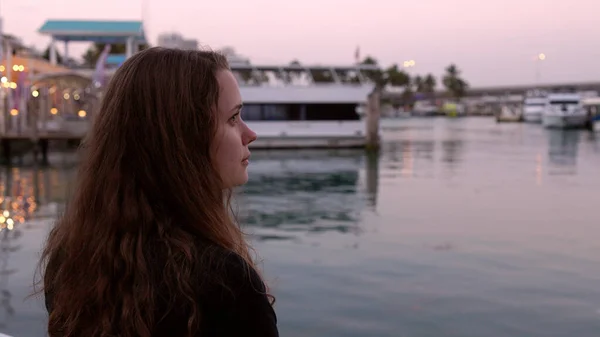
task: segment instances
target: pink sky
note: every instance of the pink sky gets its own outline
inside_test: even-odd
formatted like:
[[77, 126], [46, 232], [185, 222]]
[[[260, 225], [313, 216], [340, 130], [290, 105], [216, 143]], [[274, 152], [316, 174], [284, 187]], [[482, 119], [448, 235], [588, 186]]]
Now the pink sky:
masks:
[[[453, 62], [462, 70], [465, 78], [474, 86], [534, 83], [535, 76], [534, 56], [541, 52], [548, 56], [542, 65], [541, 82], [600, 81], [600, 0], [553, 1], [549, 0], [418, 0], [411, 1], [373, 0], [306, 0], [302, 1], [258, 0], [247, 1], [237, 0], [145, 0], [147, 8], [144, 15], [146, 30], [153, 44], [160, 32], [178, 31], [188, 38], [196, 38], [201, 43], [212, 47], [233, 46], [237, 52], [251, 58], [254, 63], [287, 63], [296, 58], [305, 63], [327, 63], [348, 64], [353, 62], [356, 45], [360, 46], [362, 56], [372, 53], [384, 66], [410, 59], [416, 60], [417, 66], [410, 71], [414, 74], [430, 73], [441, 75], [444, 67]], [[46, 19], [128, 19], [138, 20], [142, 18], [142, 0], [0, 0], [0, 14], [4, 21], [4, 31], [21, 37], [27, 43], [44, 49], [50, 39], [36, 32]], [[78, 57], [88, 46], [79, 42], [70, 47], [71, 54]]]

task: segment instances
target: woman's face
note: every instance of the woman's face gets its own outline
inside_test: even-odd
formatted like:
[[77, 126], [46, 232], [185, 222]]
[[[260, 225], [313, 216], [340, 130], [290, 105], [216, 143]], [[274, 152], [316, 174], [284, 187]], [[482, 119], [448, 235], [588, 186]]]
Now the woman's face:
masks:
[[223, 188], [229, 188], [245, 184], [248, 179], [247, 166], [248, 168], [250, 152], [247, 146], [256, 139], [257, 135], [245, 124], [241, 118], [242, 101], [241, 96], [237, 82], [233, 74], [227, 70], [222, 70], [217, 73], [217, 79], [219, 83], [219, 99], [217, 109], [217, 122], [218, 126], [216, 135], [212, 145], [213, 164], [220, 176], [224, 184]]

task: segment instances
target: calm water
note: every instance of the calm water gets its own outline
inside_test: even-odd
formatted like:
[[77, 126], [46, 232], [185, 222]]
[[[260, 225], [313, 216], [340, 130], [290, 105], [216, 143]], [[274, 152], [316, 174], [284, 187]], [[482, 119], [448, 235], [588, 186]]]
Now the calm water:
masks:
[[[360, 151], [308, 151], [254, 152], [250, 180], [239, 200], [239, 212], [262, 260], [268, 281], [276, 298], [281, 336], [365, 337], [369, 336], [528, 337], [534, 336], [585, 337], [600, 336], [600, 139], [587, 132], [547, 131], [536, 125], [515, 124], [497, 125], [492, 119], [407, 119], [405, 127], [387, 136], [379, 158], [370, 158]], [[0, 331], [17, 336], [44, 336], [45, 313], [40, 301], [23, 299], [30, 290], [33, 269], [41, 243], [57, 211], [61, 210], [73, 173], [74, 159], [56, 154], [50, 168], [38, 169], [25, 162], [17, 168], [3, 168], [2, 183], [5, 209], [10, 207], [17, 220], [12, 231], [0, 231]], [[29, 218], [20, 224], [20, 216]]]

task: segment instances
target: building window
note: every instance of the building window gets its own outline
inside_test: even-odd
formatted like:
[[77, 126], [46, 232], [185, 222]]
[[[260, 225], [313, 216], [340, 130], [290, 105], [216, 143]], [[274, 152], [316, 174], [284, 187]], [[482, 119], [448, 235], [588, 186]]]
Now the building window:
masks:
[[242, 119], [248, 121], [255, 121], [262, 120], [262, 110], [260, 105], [254, 104], [248, 104], [243, 106], [242, 113]]
[[288, 110], [286, 105], [264, 105], [263, 107], [264, 119], [267, 120], [288, 120]]

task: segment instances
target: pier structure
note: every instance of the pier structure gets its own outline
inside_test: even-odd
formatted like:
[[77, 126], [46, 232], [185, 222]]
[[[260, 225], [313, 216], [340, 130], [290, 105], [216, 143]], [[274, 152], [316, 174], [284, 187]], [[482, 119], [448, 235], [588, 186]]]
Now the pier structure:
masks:
[[[118, 66], [137, 51], [140, 44], [146, 43], [142, 21], [48, 20], [39, 29], [40, 34], [52, 37], [49, 52], [49, 62], [31, 54], [21, 56], [22, 61], [13, 54], [14, 47], [4, 46], [6, 64], [0, 65], [0, 71], [5, 69], [8, 73], [3, 75], [0, 87], [2, 94], [2, 107], [0, 114], [0, 160], [10, 162], [13, 155], [30, 151], [41, 152], [43, 160], [47, 160], [48, 142], [53, 141], [80, 141], [86, 134], [100, 101], [101, 89], [97, 80], [105, 75], [104, 66], [113, 67]], [[69, 63], [69, 44], [75, 42], [86, 42], [112, 44], [123, 44], [127, 47], [124, 55], [109, 55], [104, 65], [83, 73], [77, 69], [71, 69]], [[65, 44], [61, 63], [58, 59], [57, 45], [60, 41]]]
[[146, 38], [142, 21], [89, 20], [47, 20], [38, 31], [43, 35], [51, 36], [50, 53], [50, 63], [54, 65], [58, 64], [57, 55], [57, 43], [61, 42], [64, 44], [63, 61], [69, 60], [69, 44], [75, 42], [87, 42], [111, 44], [125, 44], [127, 50], [124, 56], [125, 60], [138, 51], [139, 45], [146, 43]]
[[5, 128], [0, 131], [1, 144], [0, 151], [2, 161], [9, 162], [14, 155], [18, 155], [33, 150], [35, 154], [41, 153], [43, 162], [47, 162], [47, 153], [50, 141], [79, 141], [85, 136], [99, 102], [98, 93], [92, 84], [92, 79], [70, 71], [32, 75], [21, 90], [21, 95], [17, 97], [16, 108], [5, 107], [3, 115], [6, 119]]
[[59, 66], [52, 66], [41, 57], [38, 52], [24, 45], [19, 38], [9, 35], [2, 35], [0, 38], [0, 126], [0, 133], [5, 133], [13, 130], [22, 128], [25, 121], [28, 117], [27, 106], [23, 104], [27, 89], [33, 77], [40, 73], [64, 71], [66, 68]]
[[0, 56], [0, 160], [19, 150], [23, 144], [13, 145], [12, 135], [25, 133], [29, 133], [31, 122], [38, 113], [31, 110], [30, 101], [39, 95], [39, 92], [32, 88], [33, 79], [41, 74], [65, 71], [68, 69], [59, 65], [52, 65], [42, 58], [41, 54], [34, 49], [24, 45], [19, 38], [9, 35], [0, 35], [0, 42], [1, 49]]

